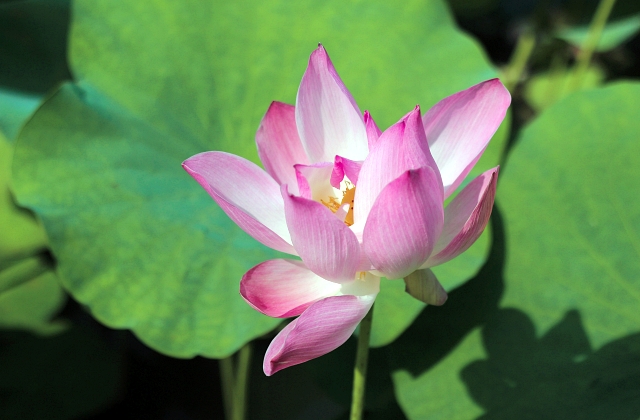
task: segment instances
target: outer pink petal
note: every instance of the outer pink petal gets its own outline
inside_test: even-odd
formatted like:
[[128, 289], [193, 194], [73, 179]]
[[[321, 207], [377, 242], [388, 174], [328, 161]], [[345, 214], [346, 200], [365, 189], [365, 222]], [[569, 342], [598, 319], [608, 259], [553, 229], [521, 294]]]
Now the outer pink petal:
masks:
[[308, 159], [299, 138], [295, 121], [295, 108], [291, 105], [273, 101], [262, 120], [256, 134], [256, 141], [259, 157], [265, 169], [278, 184], [288, 184], [293, 187], [296, 179], [294, 168], [294, 164], [308, 164]]
[[340, 184], [346, 175], [353, 184], [357, 185], [360, 170], [363, 162], [359, 161], [353, 161], [340, 156], [336, 156], [335, 159], [333, 171], [331, 175], [331, 184], [335, 189], [340, 189]]
[[334, 296], [340, 292], [341, 285], [326, 280], [318, 276], [306, 268], [302, 261], [278, 259], [264, 262], [249, 270], [243, 277], [240, 284], [240, 292], [243, 297], [253, 308], [271, 317], [290, 317], [299, 315], [313, 303], [329, 296]]
[[311, 55], [308, 66], [301, 82], [297, 95], [295, 112], [298, 131], [304, 148], [311, 163], [327, 161], [333, 161], [335, 155], [340, 155], [353, 160], [364, 160], [368, 152], [366, 131], [361, 113], [353, 98], [339, 77], [324, 48], [320, 45]]
[[491, 138], [498, 128], [504, 118], [511, 100], [509, 92], [498, 79], [492, 79], [479, 84], [441, 100], [424, 115], [423, 120], [424, 127], [431, 151], [440, 169], [445, 189], [445, 198], [455, 191], [478, 160]]
[[[423, 167], [431, 167], [438, 180], [440, 176], [436, 165], [429, 151], [420, 116], [420, 109], [417, 107], [383, 133], [363, 164], [359, 176], [354, 208], [354, 220], [356, 224], [361, 224], [367, 217], [375, 200], [386, 185], [408, 170]], [[438, 190], [442, 190], [441, 184]], [[442, 197], [441, 191], [438, 195]]]
[[377, 142], [379, 138], [382, 133], [368, 111], [365, 111], [364, 116], [364, 120], [368, 142], [368, 147], [370, 151]]
[[371, 308], [376, 296], [376, 295], [355, 296], [351, 295], [329, 297], [319, 301], [310, 306], [296, 319], [289, 324], [274, 338], [266, 352], [263, 364], [263, 369], [267, 377], [285, 368], [299, 364], [328, 353], [343, 344], [351, 335], [359, 323]]
[[433, 254], [423, 267], [430, 267], [438, 265], [450, 260], [468, 249], [477, 239], [486, 227], [493, 208], [498, 174], [498, 168], [496, 167], [478, 176], [455, 197], [447, 207], [444, 214], [445, 219], [443, 231], [434, 249]]
[[211, 196], [227, 215], [245, 231], [257, 240], [265, 245], [282, 252], [297, 255], [291, 244], [291, 238], [286, 223], [284, 212], [284, 203], [279, 190], [279, 186], [270, 176], [255, 164], [243, 158], [223, 152], [205, 152], [194, 156], [183, 162], [182, 166]]
[[305, 264], [310, 270], [327, 280], [339, 283], [353, 281], [361, 259], [361, 249], [355, 234], [326, 207], [321, 203], [300, 197], [293, 196], [288, 193], [284, 185], [281, 190], [285, 205], [285, 214], [287, 225], [291, 234], [292, 243]]
[[374, 267], [388, 278], [399, 278], [404, 277], [416, 270], [428, 259], [441, 232], [444, 218], [439, 181], [431, 168], [425, 167], [414, 170], [409, 170], [387, 185], [380, 194], [371, 211], [365, 225], [363, 235], [363, 249]]

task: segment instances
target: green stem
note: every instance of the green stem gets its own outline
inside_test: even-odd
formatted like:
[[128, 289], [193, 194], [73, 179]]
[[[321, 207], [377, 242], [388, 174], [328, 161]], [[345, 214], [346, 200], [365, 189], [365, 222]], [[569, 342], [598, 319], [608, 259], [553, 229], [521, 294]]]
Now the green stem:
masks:
[[219, 364], [223, 397], [225, 416], [226, 419], [232, 419], [234, 400], [234, 386], [235, 388], [233, 369], [233, 355], [219, 360]]
[[359, 333], [354, 372], [352, 400], [350, 420], [361, 420], [364, 409], [364, 400], [366, 385], [366, 380], [368, 361], [368, 354], [373, 312], [373, 305], [367, 314], [360, 323], [360, 329]]
[[535, 34], [533, 30], [529, 29], [523, 32], [518, 39], [518, 41], [505, 75], [505, 84], [508, 90], [512, 92], [520, 80], [535, 46]]
[[592, 56], [596, 48], [611, 11], [614, 5], [616, 0], [601, 0], [595, 13], [586, 38], [580, 50], [576, 59], [576, 70], [572, 80], [571, 91], [579, 89], [582, 85], [585, 74], [591, 61]]
[[252, 350], [250, 343], [246, 343], [240, 350], [238, 356], [238, 360], [234, 393], [233, 398], [233, 420], [244, 420], [246, 415], [247, 401], [247, 395], [249, 376], [249, 368]]
[[[228, 420], [244, 420], [246, 416], [248, 382], [250, 361], [251, 357], [251, 343], [246, 343], [237, 354], [219, 360], [222, 388], [224, 403], [225, 418]], [[237, 365], [234, 370], [234, 359], [237, 359]]]
[[565, 77], [566, 71], [568, 65], [567, 58], [561, 54], [557, 54], [552, 57], [549, 70], [549, 83], [544, 95], [548, 104], [554, 103], [561, 92], [565, 91], [565, 85], [567, 81]]

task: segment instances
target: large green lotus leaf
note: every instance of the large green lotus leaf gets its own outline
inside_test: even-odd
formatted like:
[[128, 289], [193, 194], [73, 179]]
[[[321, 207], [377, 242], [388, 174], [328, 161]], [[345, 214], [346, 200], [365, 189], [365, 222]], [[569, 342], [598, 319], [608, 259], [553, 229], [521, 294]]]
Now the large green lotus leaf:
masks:
[[[393, 345], [394, 381], [399, 402], [410, 419], [467, 419], [480, 416], [484, 419], [543, 418], [623, 419], [640, 417], [640, 403], [636, 397], [640, 382], [638, 369], [640, 282], [640, 197], [633, 192], [640, 190], [640, 174], [636, 160], [640, 155], [638, 107], [640, 103], [640, 83], [622, 83], [595, 90], [574, 93], [546, 110], [524, 130], [508, 160], [498, 193], [505, 214], [506, 260], [496, 245], [486, 266], [477, 277], [453, 292], [443, 308], [428, 308]], [[414, 338], [420, 333], [425, 344]], [[502, 229], [494, 229], [498, 240]]]
[[339, 73], [362, 109], [369, 109], [381, 128], [393, 124], [418, 103], [426, 109], [444, 97], [497, 75], [477, 44], [457, 30], [443, 2], [410, 0], [401, 6], [379, 1], [371, 3], [346, 3], [335, 0], [327, 1], [293, 2], [274, 0], [261, 2], [181, 1], [156, 0], [143, 2], [121, 2], [116, 8], [110, 0], [82, 0], [74, 3], [70, 50], [72, 67], [77, 78], [90, 80], [95, 86], [135, 113], [154, 122], [157, 127], [178, 129], [202, 141], [204, 145], [257, 159], [255, 148], [249, 147], [261, 118], [272, 99], [293, 103], [309, 55], [320, 41], [327, 48]]
[[[238, 279], [250, 265], [274, 255], [242, 234], [211, 202], [207, 194], [181, 172], [178, 164], [190, 155], [207, 150], [224, 150], [258, 161], [253, 137], [263, 114], [273, 99], [292, 103], [309, 55], [320, 40], [330, 52], [333, 62], [362, 109], [369, 109], [381, 127], [389, 126], [419, 102], [425, 110], [441, 98], [496, 75], [478, 45], [457, 30], [443, 3], [411, 1], [401, 5], [329, 2], [183, 2], [157, 1], [120, 3], [93, 1], [75, 1], [70, 39], [71, 67], [82, 88], [77, 92], [69, 86], [44, 105], [22, 134], [15, 169], [22, 184], [17, 188], [20, 201], [36, 210], [45, 223], [66, 287], [102, 321], [111, 326], [132, 328], [148, 345], [172, 355], [225, 356], [245, 341], [272, 328], [274, 323], [254, 314], [237, 295]], [[395, 312], [393, 316], [380, 315], [376, 329], [383, 329], [386, 342], [401, 332], [419, 311], [420, 305], [379, 305]], [[477, 251], [468, 251], [470, 258], [449, 263], [456, 285], [474, 274], [486, 256], [481, 240]], [[489, 155], [499, 156], [505, 135], [493, 141]]]
[[133, 329], [144, 342], [169, 354], [186, 357], [198, 354], [217, 357], [227, 354], [250, 339], [275, 326], [277, 321], [261, 315], [249, 307], [238, 295], [238, 280], [243, 273], [257, 263], [275, 256], [235, 226], [189, 176], [179, 166], [178, 156], [196, 152], [196, 146], [170, 138], [129, 114], [88, 86], [66, 85], [43, 105], [22, 131], [15, 156], [15, 184], [22, 202], [40, 214], [49, 235], [63, 285], [74, 293], [79, 301], [87, 304], [97, 318], [108, 325]]

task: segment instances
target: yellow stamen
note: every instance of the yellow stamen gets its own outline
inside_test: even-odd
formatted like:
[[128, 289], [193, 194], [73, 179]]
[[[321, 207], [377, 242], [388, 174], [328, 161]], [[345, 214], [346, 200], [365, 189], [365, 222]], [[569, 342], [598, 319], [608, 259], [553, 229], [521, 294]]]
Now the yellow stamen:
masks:
[[349, 209], [345, 217], [344, 222], [348, 227], [354, 224], [353, 214], [355, 193], [356, 188], [350, 182], [346, 182], [346, 189], [343, 193], [343, 196], [340, 202], [334, 197], [328, 197], [328, 203], [321, 199], [320, 202], [328, 208], [334, 213], [344, 205], [347, 204], [349, 205]]
[[334, 197], [329, 197], [329, 202], [325, 202], [325, 201], [321, 199], [321, 203], [331, 210], [335, 214], [340, 207], [340, 204], [336, 198]]
[[348, 203], [349, 205], [349, 209], [345, 218], [344, 223], [348, 226], [354, 225], [353, 213], [354, 209], [355, 187], [348, 187], [344, 193], [342, 200], [340, 204], [341, 206]]

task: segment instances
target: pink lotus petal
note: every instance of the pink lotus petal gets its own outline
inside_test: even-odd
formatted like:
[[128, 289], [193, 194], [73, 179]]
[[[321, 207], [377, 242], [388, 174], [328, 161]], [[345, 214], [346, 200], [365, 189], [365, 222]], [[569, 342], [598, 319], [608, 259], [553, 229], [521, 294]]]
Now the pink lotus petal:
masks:
[[442, 306], [446, 301], [448, 296], [445, 290], [437, 279], [434, 273], [429, 269], [420, 269], [404, 277], [406, 287], [405, 291], [415, 298], [429, 305]]
[[364, 228], [363, 239], [363, 249], [374, 267], [388, 278], [396, 279], [406, 276], [417, 269], [428, 259], [441, 232], [444, 218], [439, 181], [431, 168], [424, 167], [407, 171], [391, 182], [383, 189], [371, 210]]
[[282, 191], [286, 220], [294, 247], [307, 267], [315, 273], [327, 280], [341, 283], [352, 281], [361, 262], [361, 249], [355, 234], [326, 207], [321, 203], [300, 197], [293, 196], [288, 193], [284, 185]]
[[296, 319], [289, 324], [274, 338], [266, 352], [263, 364], [264, 373], [269, 376], [285, 368], [299, 364], [328, 353], [346, 342], [357, 326], [373, 305], [376, 295], [357, 296], [350, 295], [329, 297], [312, 304]]
[[[402, 119], [384, 132], [365, 160], [359, 173], [359, 181], [357, 185], [357, 192], [355, 197], [354, 214], [355, 224], [362, 223], [367, 217], [375, 200], [386, 185], [408, 170], [423, 167], [430, 167], [438, 179], [440, 179], [437, 167], [429, 151], [420, 116], [420, 109], [417, 107]], [[437, 194], [442, 197], [442, 192]], [[442, 190], [441, 184], [438, 189]]]
[[273, 317], [290, 317], [299, 315], [313, 303], [324, 298], [338, 294], [341, 288], [339, 284], [327, 281], [307, 269], [301, 261], [280, 259], [263, 262], [250, 270], [243, 276], [240, 285], [240, 292], [243, 298], [254, 308], [264, 314]]
[[382, 133], [368, 111], [365, 111], [364, 116], [364, 120], [365, 126], [368, 142], [368, 147], [370, 151], [377, 142], [379, 138]]
[[183, 162], [182, 166], [210, 195], [228, 216], [246, 232], [257, 240], [265, 245], [282, 252], [298, 255], [291, 244], [291, 239], [284, 216], [284, 204], [279, 189], [279, 185], [263, 170], [253, 163], [243, 158], [223, 152], [205, 152], [194, 156]]
[[498, 166], [481, 174], [465, 187], [451, 202], [444, 211], [445, 218], [443, 231], [435, 247], [432, 255], [422, 268], [435, 266], [448, 261], [465, 251], [474, 243], [484, 230], [491, 214], [495, 196], [498, 173]]
[[340, 189], [340, 183], [343, 181], [345, 174], [353, 185], [357, 185], [359, 173], [363, 162], [359, 161], [353, 161], [340, 156], [335, 157], [333, 173], [331, 175], [331, 184], [335, 189]]
[[511, 99], [509, 93], [497, 78], [479, 84], [441, 100], [426, 113], [423, 118], [424, 127], [431, 151], [440, 169], [445, 189], [445, 198], [453, 193], [476, 163], [493, 135], [496, 131], [504, 118]]
[[320, 45], [310, 56], [309, 63], [301, 82], [297, 95], [295, 112], [298, 131], [304, 148], [309, 159], [310, 163], [332, 161], [335, 155], [343, 156], [353, 160], [364, 160], [368, 152], [367, 139], [363, 118], [355, 101], [339, 77], [324, 48]]
[[325, 200], [334, 195], [334, 191], [331, 185], [330, 180], [334, 165], [329, 162], [322, 162], [311, 165], [294, 165], [298, 187], [300, 192], [300, 196], [308, 199], [312, 199], [316, 201]]
[[308, 164], [308, 159], [299, 138], [295, 121], [295, 106], [273, 101], [262, 120], [256, 134], [256, 141], [259, 157], [265, 169], [279, 185], [289, 184], [293, 193], [298, 193], [295, 189], [296, 176], [293, 166], [297, 164]]

